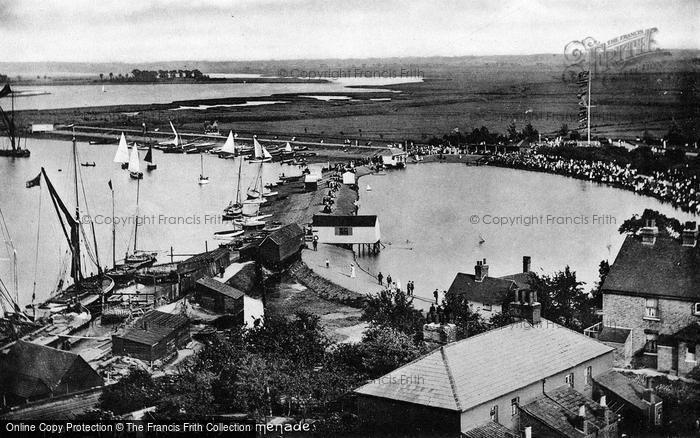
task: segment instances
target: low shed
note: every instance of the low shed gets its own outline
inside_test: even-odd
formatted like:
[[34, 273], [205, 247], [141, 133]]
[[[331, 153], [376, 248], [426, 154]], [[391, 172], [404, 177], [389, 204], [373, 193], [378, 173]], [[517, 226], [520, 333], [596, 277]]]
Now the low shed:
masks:
[[302, 248], [305, 246], [304, 231], [297, 223], [291, 223], [273, 232], [262, 241], [259, 247], [260, 260], [265, 266], [277, 268], [285, 264], [298, 258]]
[[204, 307], [215, 312], [237, 315], [243, 311], [243, 300], [244, 294], [240, 290], [207, 276], [198, 279], [196, 286], [196, 293], [197, 301]]
[[190, 340], [188, 324], [189, 320], [182, 315], [170, 314], [154, 310], [148, 313], [138, 320], [135, 325], [119, 333], [112, 336], [112, 352], [116, 355], [126, 355], [150, 362], [169, 357], [176, 354], [177, 350], [185, 346]]

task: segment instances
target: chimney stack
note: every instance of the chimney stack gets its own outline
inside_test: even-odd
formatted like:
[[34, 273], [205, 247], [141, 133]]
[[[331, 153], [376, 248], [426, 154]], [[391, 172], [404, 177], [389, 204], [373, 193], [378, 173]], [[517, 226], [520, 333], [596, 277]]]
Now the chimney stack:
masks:
[[575, 428], [587, 435], [586, 424], [586, 410], [585, 405], [581, 405], [578, 410], [578, 413], [574, 420], [573, 419]]
[[484, 278], [488, 277], [488, 271], [489, 267], [486, 263], [486, 259], [484, 257], [483, 261], [477, 261], [475, 267], [475, 281], [480, 282], [481, 282], [485, 279]]
[[682, 232], [682, 246], [689, 247], [695, 247], [697, 243], [698, 235], [698, 229], [696, 221], [689, 221], [685, 223], [684, 228]]
[[531, 257], [529, 256], [523, 256], [523, 273], [529, 273], [531, 270]]
[[508, 304], [508, 311], [511, 317], [517, 320], [524, 320], [528, 322], [532, 325], [538, 325], [541, 321], [541, 304], [537, 300], [537, 296], [535, 291], [531, 291], [526, 289], [527, 290], [516, 290], [514, 293], [514, 301]]
[[645, 222], [645, 226], [640, 229], [639, 232], [643, 244], [652, 245], [654, 244], [658, 235], [658, 227], [656, 226], [655, 219], [647, 219]]

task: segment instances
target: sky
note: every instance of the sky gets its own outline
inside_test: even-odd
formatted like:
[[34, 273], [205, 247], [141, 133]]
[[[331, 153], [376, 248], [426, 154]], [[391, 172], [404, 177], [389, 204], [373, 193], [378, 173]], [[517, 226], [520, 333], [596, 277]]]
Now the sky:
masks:
[[645, 28], [658, 27], [657, 46], [664, 49], [700, 49], [700, 0], [357, 0], [0, 0], [0, 61], [139, 62], [181, 60], [258, 60], [531, 54], [562, 53], [567, 42], [591, 36], [600, 41]]

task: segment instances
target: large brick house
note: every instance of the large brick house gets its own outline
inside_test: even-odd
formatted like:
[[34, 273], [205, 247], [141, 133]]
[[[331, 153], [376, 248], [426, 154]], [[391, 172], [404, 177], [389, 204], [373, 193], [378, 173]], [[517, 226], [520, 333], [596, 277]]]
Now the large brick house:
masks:
[[616, 361], [621, 364], [632, 363], [679, 375], [685, 375], [698, 364], [700, 357], [700, 251], [697, 244], [698, 236], [697, 225], [693, 222], [686, 223], [680, 239], [676, 239], [659, 230], [653, 221], [649, 221], [637, 234], [627, 236], [602, 286], [603, 300], [603, 321], [586, 330], [586, 334], [616, 348]]

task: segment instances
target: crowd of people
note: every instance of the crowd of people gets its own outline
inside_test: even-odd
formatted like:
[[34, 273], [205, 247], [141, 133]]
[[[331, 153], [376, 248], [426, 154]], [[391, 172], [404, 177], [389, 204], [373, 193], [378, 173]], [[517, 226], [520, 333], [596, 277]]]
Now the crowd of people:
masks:
[[643, 175], [629, 165], [623, 166], [612, 162], [565, 159], [560, 157], [538, 154], [509, 153], [490, 155], [488, 164], [505, 167], [539, 171], [564, 175], [603, 183], [633, 191], [640, 194], [654, 197], [662, 201], [671, 203], [676, 208], [696, 214], [700, 214], [700, 179], [695, 175], [689, 176], [676, 169], [670, 169], [663, 171], [657, 171], [650, 175]]

